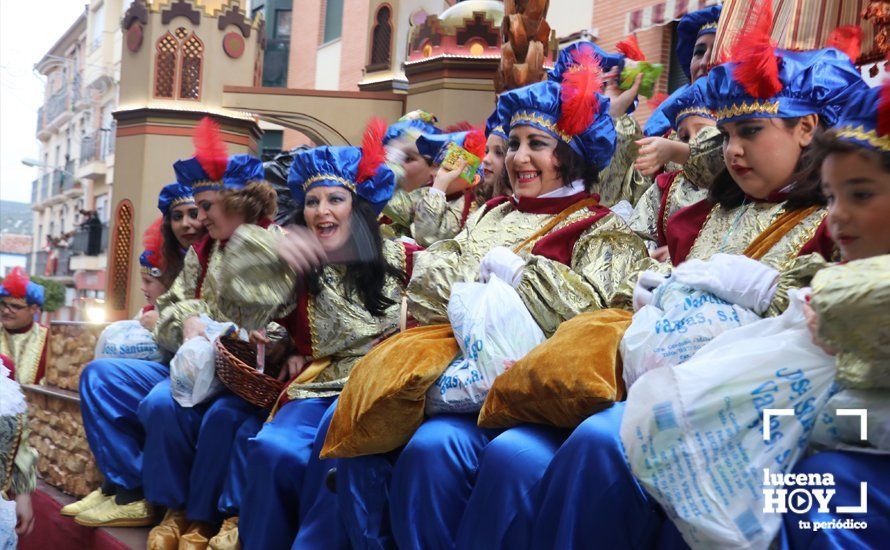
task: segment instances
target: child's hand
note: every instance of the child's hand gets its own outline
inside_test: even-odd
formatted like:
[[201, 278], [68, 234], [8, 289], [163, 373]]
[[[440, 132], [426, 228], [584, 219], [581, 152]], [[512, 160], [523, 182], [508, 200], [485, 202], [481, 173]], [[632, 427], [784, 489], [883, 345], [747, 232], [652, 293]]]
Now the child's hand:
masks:
[[16, 495], [15, 500], [15, 504], [17, 521], [15, 530], [18, 537], [25, 537], [31, 533], [34, 527], [35, 520], [32, 506], [31, 495], [27, 493], [25, 494]]
[[635, 142], [639, 147], [638, 157], [635, 162], [635, 168], [646, 176], [654, 176], [669, 162], [683, 164], [688, 160], [690, 152], [689, 145], [660, 137], [646, 137]]
[[822, 340], [819, 336], [819, 332], [820, 318], [818, 313], [806, 302], [803, 307], [807, 325], [811, 333], [811, 337], [814, 344], [819, 347], [829, 355], [833, 356], [837, 354], [837, 351]]
[[455, 186], [455, 184], [468, 163], [465, 159], [459, 159], [451, 169], [446, 168], [444, 164], [440, 166], [434, 179], [433, 188], [444, 193], [449, 194], [450, 188]]

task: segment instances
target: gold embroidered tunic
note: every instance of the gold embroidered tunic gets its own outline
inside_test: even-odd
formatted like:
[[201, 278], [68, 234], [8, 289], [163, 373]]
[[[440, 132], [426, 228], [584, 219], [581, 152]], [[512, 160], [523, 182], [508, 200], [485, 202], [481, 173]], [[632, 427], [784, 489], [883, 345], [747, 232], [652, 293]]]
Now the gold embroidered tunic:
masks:
[[464, 216], [465, 207], [470, 214], [477, 209], [471, 193], [462, 193], [456, 198], [449, 200], [444, 193], [424, 189], [421, 193], [415, 196], [411, 234], [419, 245], [427, 247], [438, 241], [454, 237], [461, 229], [466, 220]]
[[635, 142], [643, 137], [642, 131], [636, 120], [631, 115], [622, 115], [614, 120], [617, 139], [615, 152], [609, 165], [599, 173], [599, 184], [596, 192], [599, 194], [601, 205], [612, 206], [625, 199], [632, 205], [636, 203], [646, 189], [652, 184], [652, 180], [644, 176], [634, 168], [634, 163], [638, 155], [639, 146]]
[[0, 326], [0, 354], [6, 355], [12, 359], [15, 365], [15, 376], [17, 381], [23, 385], [39, 383], [43, 381], [38, 379], [39, 375], [42, 379], [41, 366], [48, 335], [48, 328], [34, 322], [27, 331], [20, 333], [13, 333]]
[[813, 291], [811, 305], [820, 316], [820, 335], [823, 340], [839, 351], [837, 358], [838, 380], [848, 388], [857, 389], [890, 389], [890, 293], [890, 255], [884, 255], [826, 268], [815, 275], [812, 281]]
[[[222, 269], [223, 289], [226, 306], [238, 308], [256, 303], [266, 306], [266, 315], [253, 318], [253, 324], [268, 322], [272, 317], [271, 312], [297, 308], [289, 318], [295, 323], [307, 323], [309, 327], [284, 324], [292, 336], [308, 328], [312, 361], [326, 366], [309, 383], [291, 383], [287, 391], [289, 399], [330, 396], [339, 394], [355, 362], [370, 350], [374, 343], [398, 329], [401, 301], [405, 284], [405, 279], [390, 275], [385, 278], [384, 294], [394, 303], [378, 318], [366, 310], [359, 294], [353, 289], [347, 289], [344, 283], [345, 265], [325, 265], [319, 275], [320, 291], [306, 296], [302, 303], [292, 290], [300, 284], [299, 278], [289, 265], [279, 259], [276, 250], [277, 240], [282, 237], [253, 226], [245, 226], [236, 231], [228, 245], [232, 258]], [[384, 240], [383, 255], [386, 262], [403, 273], [407, 272], [405, 247], [399, 242]]]
[[428, 192], [427, 188], [416, 189], [410, 192], [397, 187], [392, 197], [383, 210], [382, 215], [390, 219], [390, 223], [381, 225], [381, 233], [387, 238], [396, 238], [404, 236], [411, 237], [413, 232], [411, 226], [414, 209], [414, 204], [417, 197], [422, 193]]
[[29, 431], [26, 413], [15, 415], [0, 415], [0, 495], [7, 496], [30, 493], [36, 489], [36, 467], [37, 457], [36, 453], [28, 444]]
[[[201, 261], [195, 247], [190, 248], [185, 258], [182, 270], [167, 293], [158, 298], [157, 303], [159, 317], [155, 330], [155, 338], [161, 347], [171, 352], [175, 353], [182, 344], [182, 330], [184, 321], [189, 317], [204, 314], [216, 321], [223, 322], [231, 321], [242, 326], [236, 319], [249, 319], [271, 315], [271, 319], [282, 312], [266, 311], [261, 303], [240, 302], [235, 306], [226, 302], [227, 298], [220, 292], [224, 282], [222, 271], [224, 266], [233, 260], [233, 254], [228, 247], [221, 247], [219, 242], [212, 242], [205, 274], [201, 279], [202, 268]], [[250, 224], [242, 224], [236, 232], [251, 227], [273, 234], [283, 231], [277, 226], [271, 226], [267, 229]], [[257, 279], [251, 283], [260, 286], [273, 283]]]
[[[617, 215], [608, 213], [600, 217], [567, 246], [570, 256], [565, 263], [531, 253], [528, 246], [518, 253], [527, 261], [517, 291], [528, 309], [546, 334], [552, 334], [560, 323], [584, 311], [609, 307], [630, 307], [632, 292], [621, 291], [621, 283], [638, 270], [647, 253], [642, 242]], [[515, 247], [544, 227], [563, 207], [547, 210], [536, 208], [519, 210], [524, 200], [520, 199], [520, 203], [506, 202], [487, 211], [479, 210], [468, 221], [464, 229], [452, 239], [441, 241], [416, 255], [414, 273], [407, 290], [409, 312], [423, 324], [447, 323], [447, 306], [452, 285], [457, 282], [477, 280], [481, 259], [495, 246]], [[572, 214], [552, 229], [549, 234], [596, 215], [587, 208]], [[566, 203], [566, 198], [560, 199], [566, 206], [583, 198], [577, 196]], [[540, 205], [556, 199], [531, 199]]]

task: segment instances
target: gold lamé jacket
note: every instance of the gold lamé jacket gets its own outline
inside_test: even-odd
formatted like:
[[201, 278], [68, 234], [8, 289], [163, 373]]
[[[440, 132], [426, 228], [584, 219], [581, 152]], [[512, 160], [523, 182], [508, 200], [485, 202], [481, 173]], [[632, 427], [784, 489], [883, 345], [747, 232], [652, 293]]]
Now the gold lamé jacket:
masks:
[[34, 321], [28, 330], [20, 333], [13, 333], [0, 326], [0, 353], [12, 359], [15, 366], [15, 375], [17, 382], [23, 385], [40, 383], [44, 374], [45, 352], [49, 329]]
[[[693, 242], [688, 250], [671, 249], [671, 258], [675, 264], [690, 259], [706, 260], [716, 253], [740, 254], [787, 209], [786, 201], [781, 200], [777, 202], [761, 201], [749, 201], [740, 206], [729, 209], [703, 201], [695, 204], [672, 217], [669, 226], [669, 233], [683, 226], [698, 214], [693, 214], [696, 210], [705, 214], [703, 223], [698, 219], [681, 230], [687, 232], [686, 239]], [[820, 230], [827, 213], [826, 208], [818, 208], [785, 234], [760, 260], [780, 272], [780, 279], [777, 292], [765, 315], [777, 315], [788, 307], [788, 289], [808, 286], [814, 274], [827, 265], [826, 256], [832, 257], [833, 245], [825, 232]], [[665, 272], [670, 270], [670, 264], [660, 264], [652, 260], [652, 268]], [[806, 253], [805, 244], [814, 252]]]
[[647, 188], [652, 184], [652, 180], [644, 176], [634, 168], [634, 163], [638, 155], [638, 146], [635, 142], [643, 137], [642, 131], [636, 120], [631, 115], [622, 115], [614, 120], [617, 139], [615, 152], [609, 165], [599, 173], [599, 184], [597, 190], [602, 205], [612, 206], [623, 200], [627, 200], [631, 205], [636, 204]]
[[[622, 291], [622, 283], [639, 269], [647, 254], [644, 244], [619, 217], [601, 206], [575, 212], [556, 226], [543, 238], [517, 252], [526, 262], [517, 291], [528, 309], [546, 334], [552, 334], [560, 323], [582, 312], [607, 307], [630, 307], [632, 291]], [[447, 323], [447, 308], [452, 284], [463, 281], [474, 281], [478, 278], [480, 262], [487, 252], [496, 246], [515, 247], [533, 235], [567, 207], [590, 196], [584, 192], [569, 197], [509, 200], [502, 196], [497, 206], [491, 202], [471, 216], [463, 230], [452, 239], [440, 241], [416, 255], [413, 275], [407, 289], [409, 313], [422, 324]], [[545, 248], [550, 257], [540, 254]]]
[[[155, 338], [159, 345], [172, 353], [176, 352], [182, 343], [182, 329], [184, 321], [189, 317], [204, 314], [218, 322], [233, 322], [242, 327], [247, 327], [252, 319], [272, 314], [273, 319], [278, 312], [270, 312], [265, 310], [263, 305], [239, 301], [235, 303], [227, 303], [227, 297], [221, 291], [224, 282], [223, 267], [231, 262], [234, 256], [229, 247], [207, 237], [191, 248], [186, 254], [182, 270], [167, 293], [158, 298], [157, 303], [159, 317], [155, 330]], [[281, 228], [273, 225], [267, 229], [250, 224], [244, 224], [238, 229], [254, 227], [263, 232], [282, 233]], [[265, 325], [255, 326], [251, 328], [260, 328]]]
[[811, 305], [820, 317], [820, 337], [839, 351], [837, 362], [838, 371], [837, 379], [847, 387], [855, 389], [890, 389], [890, 309], [890, 255], [883, 255], [826, 268], [815, 275], [812, 281], [812, 294]]
[[441, 193], [432, 192], [429, 186], [408, 192], [398, 189], [382, 213], [390, 222], [381, 225], [381, 231], [387, 238], [395, 238], [403, 236], [411, 237], [421, 246], [426, 247], [437, 241], [453, 237], [461, 230], [469, 214], [477, 209], [472, 192], [462, 192], [447, 196]]
[[[315, 362], [331, 362], [311, 382], [300, 384], [292, 383], [286, 392], [290, 399], [337, 395], [344, 385], [355, 362], [370, 350], [375, 342], [397, 330], [406, 277], [386, 276], [383, 293], [394, 303], [378, 318], [366, 310], [360, 297], [354, 289], [348, 291], [344, 285], [345, 267], [340, 265], [326, 265], [319, 274], [319, 293], [295, 292], [302, 285], [299, 276], [276, 254], [276, 244], [281, 235], [268, 232], [254, 226], [245, 226], [238, 229], [227, 245], [232, 259], [222, 268], [224, 282], [222, 292], [227, 297], [225, 305], [238, 308], [260, 304], [265, 314], [253, 317], [248, 325], [260, 326], [279, 316], [281, 311], [293, 311], [281, 324], [288, 330], [302, 354], [307, 355]], [[410, 271], [405, 246], [397, 241], [384, 240], [383, 255], [386, 262], [404, 275]]]
[[27, 421], [27, 415], [23, 413], [16, 415], [6, 415], [0, 416], [0, 494], [7, 497], [13, 495], [30, 493], [36, 489], [36, 468], [37, 456], [35, 451], [28, 444], [29, 431]]
[[690, 157], [677, 173], [665, 172], [657, 177], [654, 185], [649, 186], [636, 204], [633, 215], [629, 221], [631, 228], [645, 240], [659, 246], [665, 245], [658, 236], [665, 233], [668, 219], [680, 209], [705, 199], [711, 183], [725, 168], [722, 149], [723, 139], [716, 127], [705, 127], [689, 142], [690, 150]]

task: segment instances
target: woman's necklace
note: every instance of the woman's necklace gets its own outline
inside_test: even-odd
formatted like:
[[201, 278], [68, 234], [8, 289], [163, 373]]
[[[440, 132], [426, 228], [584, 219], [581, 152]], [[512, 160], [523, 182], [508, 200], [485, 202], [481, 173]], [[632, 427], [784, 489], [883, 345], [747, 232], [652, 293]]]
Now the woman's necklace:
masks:
[[736, 228], [742, 216], [748, 209], [747, 196], [743, 200], [743, 202], [740, 206], [736, 215], [728, 231], [724, 236], [723, 240], [719, 249], [719, 252], [723, 253], [727, 245], [730, 237]]

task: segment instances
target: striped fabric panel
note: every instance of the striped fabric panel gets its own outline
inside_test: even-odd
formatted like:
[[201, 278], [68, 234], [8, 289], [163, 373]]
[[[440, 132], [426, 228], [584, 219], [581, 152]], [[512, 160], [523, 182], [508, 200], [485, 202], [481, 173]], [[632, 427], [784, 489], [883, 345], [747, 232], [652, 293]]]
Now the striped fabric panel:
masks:
[[625, 31], [626, 36], [637, 32], [664, 25], [679, 19], [684, 15], [712, 5], [721, 4], [720, 0], [665, 0], [663, 2], [628, 12], [626, 16]]

